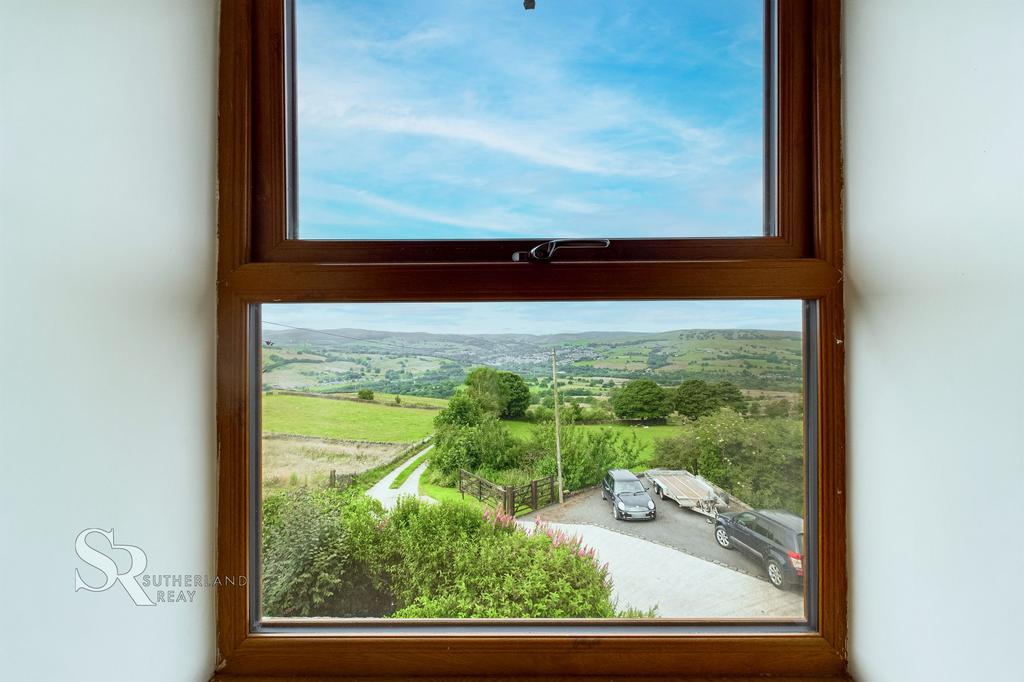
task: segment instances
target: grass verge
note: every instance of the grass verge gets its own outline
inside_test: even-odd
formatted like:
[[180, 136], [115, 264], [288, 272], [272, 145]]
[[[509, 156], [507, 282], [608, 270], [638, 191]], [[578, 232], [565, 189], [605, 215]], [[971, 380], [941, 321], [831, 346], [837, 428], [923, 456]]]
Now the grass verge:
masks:
[[389, 486], [392, 489], [398, 489], [418, 467], [426, 460], [429, 455], [429, 452], [423, 454], [418, 457], [402, 470]]
[[442, 487], [435, 484], [423, 482], [422, 478], [419, 487], [419, 494], [430, 497], [440, 502], [444, 501], [467, 505], [482, 512], [486, 508], [475, 498], [468, 495], [463, 498], [462, 494], [458, 490], [451, 488]]

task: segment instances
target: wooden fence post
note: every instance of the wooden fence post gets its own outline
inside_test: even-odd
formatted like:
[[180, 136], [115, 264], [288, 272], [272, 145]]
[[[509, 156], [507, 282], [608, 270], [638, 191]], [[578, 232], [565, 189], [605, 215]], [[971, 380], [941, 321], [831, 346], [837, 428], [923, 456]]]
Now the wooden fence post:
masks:
[[336, 485], [336, 470], [331, 468], [330, 473], [330, 487], [335, 489]]
[[531, 506], [534, 511], [538, 508], [538, 490], [537, 479], [531, 480]]

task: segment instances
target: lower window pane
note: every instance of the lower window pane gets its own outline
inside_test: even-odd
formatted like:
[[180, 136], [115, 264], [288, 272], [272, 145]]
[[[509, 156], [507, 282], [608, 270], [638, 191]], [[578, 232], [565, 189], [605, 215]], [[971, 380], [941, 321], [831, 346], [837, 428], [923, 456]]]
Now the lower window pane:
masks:
[[265, 622], [313, 617], [403, 619], [730, 619], [803, 620], [806, 610], [811, 534], [806, 532], [805, 373], [804, 304], [800, 301], [618, 301], [502, 303], [264, 304], [261, 308], [259, 503], [259, 612]]

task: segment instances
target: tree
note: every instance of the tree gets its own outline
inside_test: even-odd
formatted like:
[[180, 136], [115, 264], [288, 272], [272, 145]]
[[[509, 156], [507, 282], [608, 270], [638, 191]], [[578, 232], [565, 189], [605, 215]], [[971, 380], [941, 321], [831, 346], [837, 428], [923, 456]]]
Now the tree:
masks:
[[727, 407], [741, 413], [747, 412], [747, 402], [739, 388], [730, 382], [726, 381], [721, 381], [709, 386], [711, 392], [717, 402], [719, 407]]
[[490, 367], [477, 367], [468, 374], [465, 381], [469, 395], [473, 397], [485, 411], [495, 415], [500, 415], [505, 407], [505, 400], [502, 382], [498, 371]]
[[621, 419], [660, 419], [666, 417], [672, 409], [666, 391], [652, 380], [640, 379], [629, 382], [622, 388], [613, 394], [611, 401], [616, 415]]
[[787, 417], [790, 412], [790, 403], [784, 399], [780, 399], [767, 403], [764, 408], [764, 414], [768, 417]]
[[695, 419], [712, 414], [723, 407], [727, 407], [738, 412], [747, 412], [747, 403], [740, 389], [730, 382], [726, 381], [709, 384], [702, 380], [691, 379], [683, 382], [675, 390], [672, 396], [673, 407], [680, 415]]
[[673, 407], [681, 415], [693, 419], [710, 414], [717, 410], [718, 406], [707, 382], [697, 379], [691, 379], [682, 382], [675, 390], [673, 396]]
[[530, 391], [524, 379], [517, 374], [507, 371], [500, 371], [498, 375], [504, 401], [504, 406], [500, 414], [503, 419], [515, 419], [522, 418], [530, 404]]
[[434, 419], [434, 425], [438, 429], [448, 426], [476, 426], [483, 420], [484, 411], [478, 401], [472, 396], [466, 393], [458, 393], [449, 400], [448, 406], [437, 414]]
[[374, 391], [367, 388], [363, 388], [358, 391], [357, 395], [360, 400], [364, 400], [371, 401], [374, 399]]

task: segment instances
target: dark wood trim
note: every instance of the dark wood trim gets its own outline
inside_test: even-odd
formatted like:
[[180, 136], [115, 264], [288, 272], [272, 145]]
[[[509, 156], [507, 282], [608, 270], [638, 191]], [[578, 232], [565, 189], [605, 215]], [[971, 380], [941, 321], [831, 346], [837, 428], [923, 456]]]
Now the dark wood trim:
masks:
[[[458, 262], [502, 263], [511, 262], [512, 253], [528, 250], [545, 241], [545, 238], [520, 240], [449, 240], [389, 242], [368, 240], [358, 241], [343, 241], [279, 239], [272, 246], [259, 251], [257, 260], [264, 262], [379, 263], [435, 263]], [[763, 238], [679, 239], [615, 239], [609, 248], [600, 252], [609, 260], [634, 261], [757, 258], [793, 258], [799, 256], [790, 242], [780, 237]], [[592, 260], [595, 254], [586, 250], [564, 250], [559, 252], [558, 262]]]
[[[249, 393], [249, 352], [248, 303], [221, 286], [218, 292], [217, 381], [218, 489], [217, 576], [249, 576], [249, 499], [248, 454], [250, 450], [248, 420], [250, 404]], [[217, 644], [219, 656], [228, 656], [249, 634], [248, 594], [246, 589], [225, 587], [217, 591]]]
[[248, 2], [226, 1], [223, 5], [220, 18], [220, 36], [218, 116], [218, 275], [222, 276], [250, 260], [249, 228], [251, 172], [251, 93], [250, 89], [251, 69], [251, 14]]
[[810, 29], [810, 3], [791, 0], [777, 0], [778, 42], [777, 48], [778, 72], [776, 84], [778, 96], [774, 105], [777, 118], [777, 154], [774, 180], [777, 205], [778, 234], [790, 245], [792, 257], [810, 256], [812, 221], [810, 176], [811, 172], [810, 99], [810, 45], [813, 39]]
[[841, 6], [839, 0], [824, 0], [813, 3], [813, 24], [814, 76], [812, 81], [813, 121], [813, 181], [807, 185], [813, 188], [814, 230], [814, 252], [822, 259], [840, 268], [843, 258], [842, 200], [843, 194], [841, 84]]
[[524, 263], [470, 264], [347, 265], [307, 263], [278, 264], [252, 263], [234, 270], [224, 283], [235, 293], [251, 301], [310, 302], [350, 301], [419, 301], [442, 300], [482, 301], [518, 300], [705, 299], [740, 299], [818, 298], [829, 292], [838, 283], [838, 272], [822, 260], [795, 260], [727, 261], [694, 261], [679, 263], [556, 263], [541, 265]]
[[254, 192], [253, 197], [253, 255], [256, 260], [265, 260], [287, 238], [287, 177], [288, 173], [286, 112], [285, 37], [286, 24], [283, 3], [278, 0], [263, 0], [253, 4], [253, 47], [252, 54], [254, 78], [253, 135], [252, 151]]
[[[645, 676], [696, 679], [846, 679], [847, 611], [842, 267], [840, 95], [839, 78], [840, 0], [779, 0], [779, 237], [748, 239], [618, 240], [611, 261], [596, 262], [586, 253], [567, 254], [576, 260], [545, 265], [508, 262], [512, 253], [536, 241], [395, 243], [295, 241], [286, 238], [284, 73], [281, 0], [222, 0], [218, 161], [219, 199], [217, 423], [219, 472], [217, 568], [220, 575], [249, 575], [249, 383], [250, 343], [249, 304], [267, 301], [506, 300], [707, 298], [804, 298], [818, 301], [818, 569], [817, 632], [642, 635], [571, 634], [483, 636], [470, 629], [460, 636], [386, 634], [371, 637], [339, 634], [251, 633], [248, 596], [244, 589], [219, 589], [217, 607], [218, 679], [326, 679], [354, 675], [388, 677], [474, 675], [635, 677], [639, 668]], [[371, 265], [353, 261], [381, 258]]]
[[819, 383], [818, 387], [819, 423], [819, 462], [819, 558], [822, 601], [819, 616], [819, 633], [845, 658], [847, 654], [848, 619], [847, 572], [845, 385], [845, 343], [842, 271], [843, 265], [841, 96], [841, 0], [818, 0], [813, 5], [813, 130], [814, 250], [819, 258], [833, 265], [840, 273], [839, 281], [819, 303]]
[[428, 637], [347, 637], [250, 635], [223, 661], [221, 675], [340, 675], [376, 672], [401, 678], [421, 674], [444, 676], [464, 675], [547, 675], [570, 676], [590, 674], [636, 676], [641, 669], [646, 677], [664, 673], [676, 679], [737, 674], [783, 675], [828, 678], [843, 677], [846, 663], [820, 635], [639, 637], [623, 636], [587, 637], [499, 637], [471, 636], [442, 638]]

